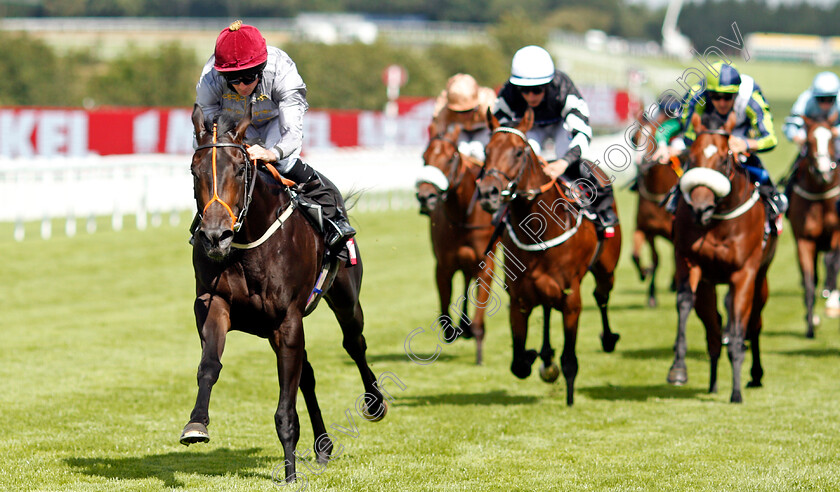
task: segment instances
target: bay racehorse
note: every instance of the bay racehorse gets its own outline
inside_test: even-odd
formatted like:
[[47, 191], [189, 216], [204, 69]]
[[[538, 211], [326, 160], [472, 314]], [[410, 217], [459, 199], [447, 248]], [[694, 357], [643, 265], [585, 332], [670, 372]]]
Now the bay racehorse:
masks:
[[[776, 250], [777, 238], [765, 223], [766, 212], [757, 190], [737, 156], [730, 151], [728, 140], [736, 121], [734, 111], [721, 129], [709, 129], [697, 114], [691, 119], [698, 136], [689, 150], [689, 168], [680, 179], [680, 190], [684, 194], [677, 207], [674, 224], [674, 237], [677, 289], [678, 329], [674, 348], [675, 358], [667, 379], [670, 384], [681, 385], [687, 383], [686, 354], [686, 323], [693, 307], [704, 326], [710, 360], [709, 392], [717, 392], [717, 367], [723, 342], [728, 339], [727, 352], [732, 365], [733, 385], [730, 402], [741, 402], [741, 369], [745, 356], [745, 340], [749, 340], [752, 356], [751, 380], [747, 387], [760, 387], [763, 374], [759, 352], [759, 334], [762, 327], [761, 313], [769, 294], [766, 274]], [[726, 284], [729, 288], [726, 304], [728, 312], [727, 335], [721, 333], [721, 317], [718, 311], [716, 288], [717, 284]]]
[[[316, 459], [322, 463], [329, 460], [333, 445], [326, 431], [315, 394], [314, 372], [306, 357], [303, 317], [323, 261], [324, 241], [295, 205], [289, 189], [277, 179], [249, 159], [242, 139], [251, 121], [250, 101], [243, 119], [237, 123], [224, 116], [205, 122], [201, 108], [196, 104], [192, 117], [198, 147], [193, 155], [191, 169], [194, 181], [194, 193], [201, 219], [194, 237], [193, 261], [196, 283], [195, 317], [202, 350], [197, 374], [198, 392], [194, 409], [180, 439], [183, 444], [209, 441], [209, 403], [211, 390], [221, 371], [221, 360], [227, 333], [236, 330], [266, 338], [276, 354], [280, 391], [275, 420], [276, 431], [285, 453], [285, 475], [288, 482], [295, 478], [295, 449], [301, 431], [295, 404], [299, 387], [303, 394], [314, 432]], [[352, 267], [340, 266], [331, 287], [324, 285], [326, 299], [342, 329], [344, 347], [358, 366], [365, 391], [366, 415], [375, 420], [383, 418], [387, 408], [365, 356], [366, 345], [363, 333], [363, 315], [359, 300], [363, 266], [360, 262]]]
[[524, 135], [533, 126], [533, 111], [529, 108], [517, 127], [502, 127], [493, 115], [488, 112], [488, 121], [493, 134], [485, 150], [486, 156], [483, 175], [478, 183], [480, 202], [490, 212], [498, 211], [503, 217], [505, 262], [521, 264], [520, 274], [514, 275], [506, 268], [505, 284], [510, 296], [510, 320], [513, 343], [513, 356], [511, 370], [519, 379], [528, 377], [538, 352], [525, 349], [530, 314], [537, 305], [543, 307], [543, 345], [538, 355], [541, 359], [540, 376], [545, 382], [553, 382], [560, 376], [550, 341], [550, 317], [552, 308], [562, 311], [565, 341], [560, 361], [566, 384], [566, 405], [573, 405], [574, 381], [579, 367], [575, 350], [581, 306], [581, 282], [587, 271], [594, 273], [596, 284], [594, 296], [600, 310], [603, 329], [601, 337], [603, 350], [613, 352], [619, 335], [610, 330], [607, 312], [609, 296], [614, 284], [614, 271], [619, 259], [621, 242], [620, 226], [616, 226], [615, 235], [601, 240], [594, 224], [571, 198], [562, 185], [544, 174], [542, 162]]
[[[424, 165], [417, 181], [417, 198], [420, 203], [421, 213], [429, 214], [432, 245], [436, 261], [435, 276], [443, 319], [449, 320], [453, 276], [459, 271], [464, 275], [464, 292], [452, 307], [459, 321], [456, 329], [451, 322], [445, 327], [451, 331], [446, 336], [451, 337], [457, 333], [466, 338], [476, 337], [476, 363], [481, 364], [485, 332], [484, 317], [492, 284], [491, 277], [494, 266], [493, 256], [484, 254], [493, 233], [492, 215], [475, 204], [476, 182], [482, 163], [459, 152], [457, 143], [461, 128], [457, 125], [454, 130], [445, 134], [431, 135], [434, 127], [430, 125], [430, 141], [423, 155]], [[475, 312], [471, 319], [468, 314], [468, 299], [475, 305]], [[494, 250], [498, 240], [491, 246]]]
[[827, 314], [836, 316], [840, 306], [840, 291], [835, 287], [840, 266], [840, 222], [836, 206], [840, 195], [840, 173], [837, 169], [837, 157], [831, 129], [835, 122], [818, 122], [804, 117], [807, 138], [804, 154], [796, 161], [795, 180], [792, 184], [788, 216], [796, 243], [806, 308], [807, 338], [814, 338], [818, 317], [814, 315], [817, 263], [819, 252], [825, 252], [826, 274], [826, 285], [830, 292], [826, 307]]
[[[656, 307], [656, 297], [655, 277], [659, 264], [659, 255], [656, 248], [655, 239], [660, 236], [671, 243], [673, 215], [666, 210], [662, 203], [670, 191], [678, 182], [682, 169], [677, 158], [664, 164], [652, 159], [657, 144], [654, 138], [657, 129], [655, 125], [641, 115], [638, 122], [640, 128], [633, 136], [633, 142], [637, 151], [636, 156], [638, 161], [637, 172], [638, 197], [636, 219], [636, 227], [633, 237], [632, 260], [642, 282], [649, 277], [650, 281], [648, 296], [648, 306]], [[651, 266], [646, 268], [642, 266], [641, 251], [646, 242], [651, 252]]]

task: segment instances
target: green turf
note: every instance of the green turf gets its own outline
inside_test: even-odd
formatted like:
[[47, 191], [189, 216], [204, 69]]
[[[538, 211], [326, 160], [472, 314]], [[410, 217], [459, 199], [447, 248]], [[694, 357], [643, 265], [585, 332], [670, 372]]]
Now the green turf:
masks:
[[[721, 359], [719, 394], [707, 394], [708, 366], [702, 329], [694, 316], [689, 326], [689, 385], [676, 389], [665, 384], [676, 323], [673, 294], [666, 291], [672, 261], [666, 261], [659, 280], [661, 308], [644, 308], [644, 288], [630, 268], [628, 226], [611, 313], [614, 328], [623, 335], [615, 353], [603, 354], [598, 341], [599, 321], [587, 279], [577, 354], [580, 362], [575, 406], [566, 408], [563, 382], [547, 385], [535, 375], [520, 381], [509, 372], [510, 344], [506, 304], [489, 320], [484, 367], [474, 366], [474, 344], [461, 341], [444, 348], [437, 362], [423, 367], [406, 359], [403, 342], [412, 329], [431, 326], [437, 311], [427, 220], [413, 212], [356, 213], [355, 217], [366, 267], [363, 295], [369, 356], [374, 373], [392, 372], [406, 385], [405, 391], [389, 386], [396, 400], [382, 423], [364, 423], [352, 409], [362, 390], [357, 370], [341, 347], [339, 329], [324, 306], [306, 321], [307, 346], [318, 380], [318, 393], [327, 426], [350, 427], [345, 409], [354, 417], [358, 437], [334, 432], [344, 452], [317, 475], [311, 460], [298, 464], [311, 490], [471, 491], [476, 490], [838, 490], [839, 393], [837, 379], [840, 334], [837, 320], [824, 320], [815, 340], [804, 339], [803, 310], [792, 239], [786, 231], [770, 275], [772, 297], [766, 312], [763, 338], [764, 388], [746, 390], [744, 405], [728, 404], [732, 373], [727, 359]], [[222, 372], [211, 401], [211, 443], [187, 448], [177, 442], [195, 399], [199, 341], [192, 320], [192, 273], [183, 217], [180, 226], [136, 231], [129, 219], [123, 232], [111, 232], [105, 223], [97, 233], [67, 238], [58, 229], [50, 241], [35, 238], [35, 227], [22, 243], [13, 242], [10, 225], [0, 226], [4, 263], [0, 301], [3, 341], [0, 352], [0, 490], [273, 490], [271, 473], [284, 459], [272, 424], [278, 396], [274, 356], [266, 341], [238, 332], [228, 337]], [[313, 435], [301, 398], [301, 455], [312, 447]], [[621, 215], [631, 224], [633, 197], [620, 191]], [[534, 315], [528, 346], [538, 347], [540, 315]], [[562, 346], [559, 314], [552, 317], [556, 349]], [[415, 351], [432, 350], [431, 336], [418, 336]], [[784, 165], [781, 153], [770, 165], [774, 170]]]

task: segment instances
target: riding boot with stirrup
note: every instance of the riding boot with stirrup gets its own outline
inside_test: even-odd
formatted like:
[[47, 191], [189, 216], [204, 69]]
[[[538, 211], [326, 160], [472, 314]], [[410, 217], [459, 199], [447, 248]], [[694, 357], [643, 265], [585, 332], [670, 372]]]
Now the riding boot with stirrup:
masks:
[[769, 205], [772, 215], [769, 219], [773, 221], [778, 217], [786, 213], [788, 206], [788, 200], [784, 193], [780, 192], [772, 182], [768, 184], [761, 184], [758, 189], [759, 193], [766, 201]]
[[344, 210], [344, 203], [341, 194], [335, 185], [328, 179], [313, 169], [300, 159], [297, 159], [290, 170], [286, 171], [284, 175], [299, 184], [305, 198], [312, 201], [321, 207], [326, 243], [330, 249], [340, 249], [351, 238], [357, 233], [349, 223]]

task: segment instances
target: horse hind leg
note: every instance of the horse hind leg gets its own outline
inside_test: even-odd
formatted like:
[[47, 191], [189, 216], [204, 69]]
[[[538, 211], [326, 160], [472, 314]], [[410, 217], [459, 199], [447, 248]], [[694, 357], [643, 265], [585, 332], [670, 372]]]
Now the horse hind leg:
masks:
[[762, 387], [763, 369], [761, 363], [759, 344], [759, 337], [763, 324], [761, 315], [769, 295], [768, 281], [765, 276], [755, 296], [754, 304], [747, 332], [747, 336], [750, 341], [750, 346], [752, 358], [751, 379], [746, 386], [750, 388]]
[[596, 287], [593, 294], [600, 312], [602, 325], [601, 342], [604, 352], [609, 353], [613, 352], [620, 337], [620, 334], [611, 331], [608, 315], [608, 306], [610, 294], [614, 284], [614, 277], [611, 272], [607, 272], [605, 268], [596, 264], [592, 270], [596, 280]]
[[468, 303], [470, 283], [472, 282], [472, 276], [465, 272], [464, 273], [464, 292], [460, 299], [461, 303], [460, 310], [458, 336], [469, 339], [474, 337], [474, 323], [468, 314], [469, 301]]
[[574, 402], [574, 384], [578, 370], [578, 362], [575, 351], [579, 317], [581, 309], [581, 301], [579, 291], [579, 285], [573, 287], [572, 292], [565, 297], [562, 307], [564, 330], [564, 344], [563, 351], [560, 358], [561, 367], [566, 383], [566, 394], [567, 406], [572, 406]]
[[806, 239], [797, 239], [797, 250], [804, 294], [804, 302], [806, 310], [806, 323], [807, 325], [806, 338], [815, 338], [815, 330], [816, 320], [814, 315], [815, 293], [815, 285], [816, 246], [814, 242]]
[[221, 359], [225, 344], [226, 334], [230, 328], [229, 307], [225, 301], [216, 298], [210, 303], [211, 295], [205, 294], [196, 299], [194, 306], [199, 335], [202, 343], [202, 354], [197, 373], [198, 392], [195, 405], [188, 422], [184, 428], [180, 437], [180, 443], [188, 446], [194, 443], [209, 442], [210, 438], [207, 428], [209, 424], [209, 404], [212, 388], [217, 381], [222, 368]]
[[367, 344], [363, 334], [364, 320], [363, 310], [359, 301], [359, 293], [361, 285], [361, 261], [355, 268], [340, 270], [333, 285], [325, 298], [340, 325], [343, 335], [343, 347], [351, 358], [355, 362], [360, 373], [365, 391], [364, 399], [368, 415], [366, 419], [370, 421], [380, 421], [387, 412], [387, 405], [376, 382], [376, 378], [369, 366], [366, 359]]
[[539, 355], [541, 360], [539, 371], [540, 378], [545, 382], [552, 383], [558, 379], [561, 370], [553, 360], [554, 354], [554, 350], [551, 345], [550, 338], [550, 325], [551, 307], [547, 306], [543, 306], [544, 315], [543, 318], [543, 344]]
[[836, 250], [828, 251], [824, 256], [824, 260], [826, 269], [825, 282], [825, 287], [822, 295], [827, 298], [825, 312], [827, 317], [832, 318], [836, 318], [840, 317], [840, 292], [837, 288], [837, 277], [840, 270], [840, 251]]
[[633, 243], [632, 260], [639, 276], [640, 281], [644, 282], [647, 276], [647, 270], [642, 266], [641, 255], [642, 248], [645, 242], [645, 234], [643, 231], [636, 229], [633, 234]]
[[[440, 260], [437, 261], [435, 274], [437, 287], [439, 296], [439, 300], [441, 315], [441, 319], [449, 319], [449, 310], [452, 292], [452, 279], [455, 273], [455, 269], [446, 265]], [[448, 342], [454, 341], [458, 334], [458, 330], [450, 323], [446, 323], [443, 329], [444, 339]]]

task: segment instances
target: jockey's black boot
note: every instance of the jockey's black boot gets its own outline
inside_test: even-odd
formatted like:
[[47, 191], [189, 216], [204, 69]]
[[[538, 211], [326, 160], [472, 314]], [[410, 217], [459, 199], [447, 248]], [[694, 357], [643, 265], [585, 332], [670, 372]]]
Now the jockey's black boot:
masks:
[[346, 241], [355, 235], [356, 231], [349, 223], [345, 213], [342, 195], [334, 184], [324, 176], [320, 174], [298, 158], [291, 169], [283, 174], [300, 185], [303, 192], [304, 197], [321, 206], [326, 243], [331, 249], [343, 247]]
[[592, 202], [588, 208], [594, 212], [597, 216], [600, 224], [596, 224], [596, 230], [603, 231], [618, 224], [619, 220], [613, 208], [614, 199], [611, 185], [605, 186], [598, 186]]
[[679, 200], [679, 185], [675, 185], [669, 191], [665, 198], [660, 202], [660, 206], [664, 206], [667, 212], [673, 215], [676, 211]]
[[779, 192], [777, 188], [771, 183], [769, 184], [763, 184], [758, 187], [759, 193], [765, 200], [769, 206], [771, 217], [767, 218], [771, 221], [774, 221], [779, 216], [786, 213], [788, 206], [788, 201], [786, 195]]

